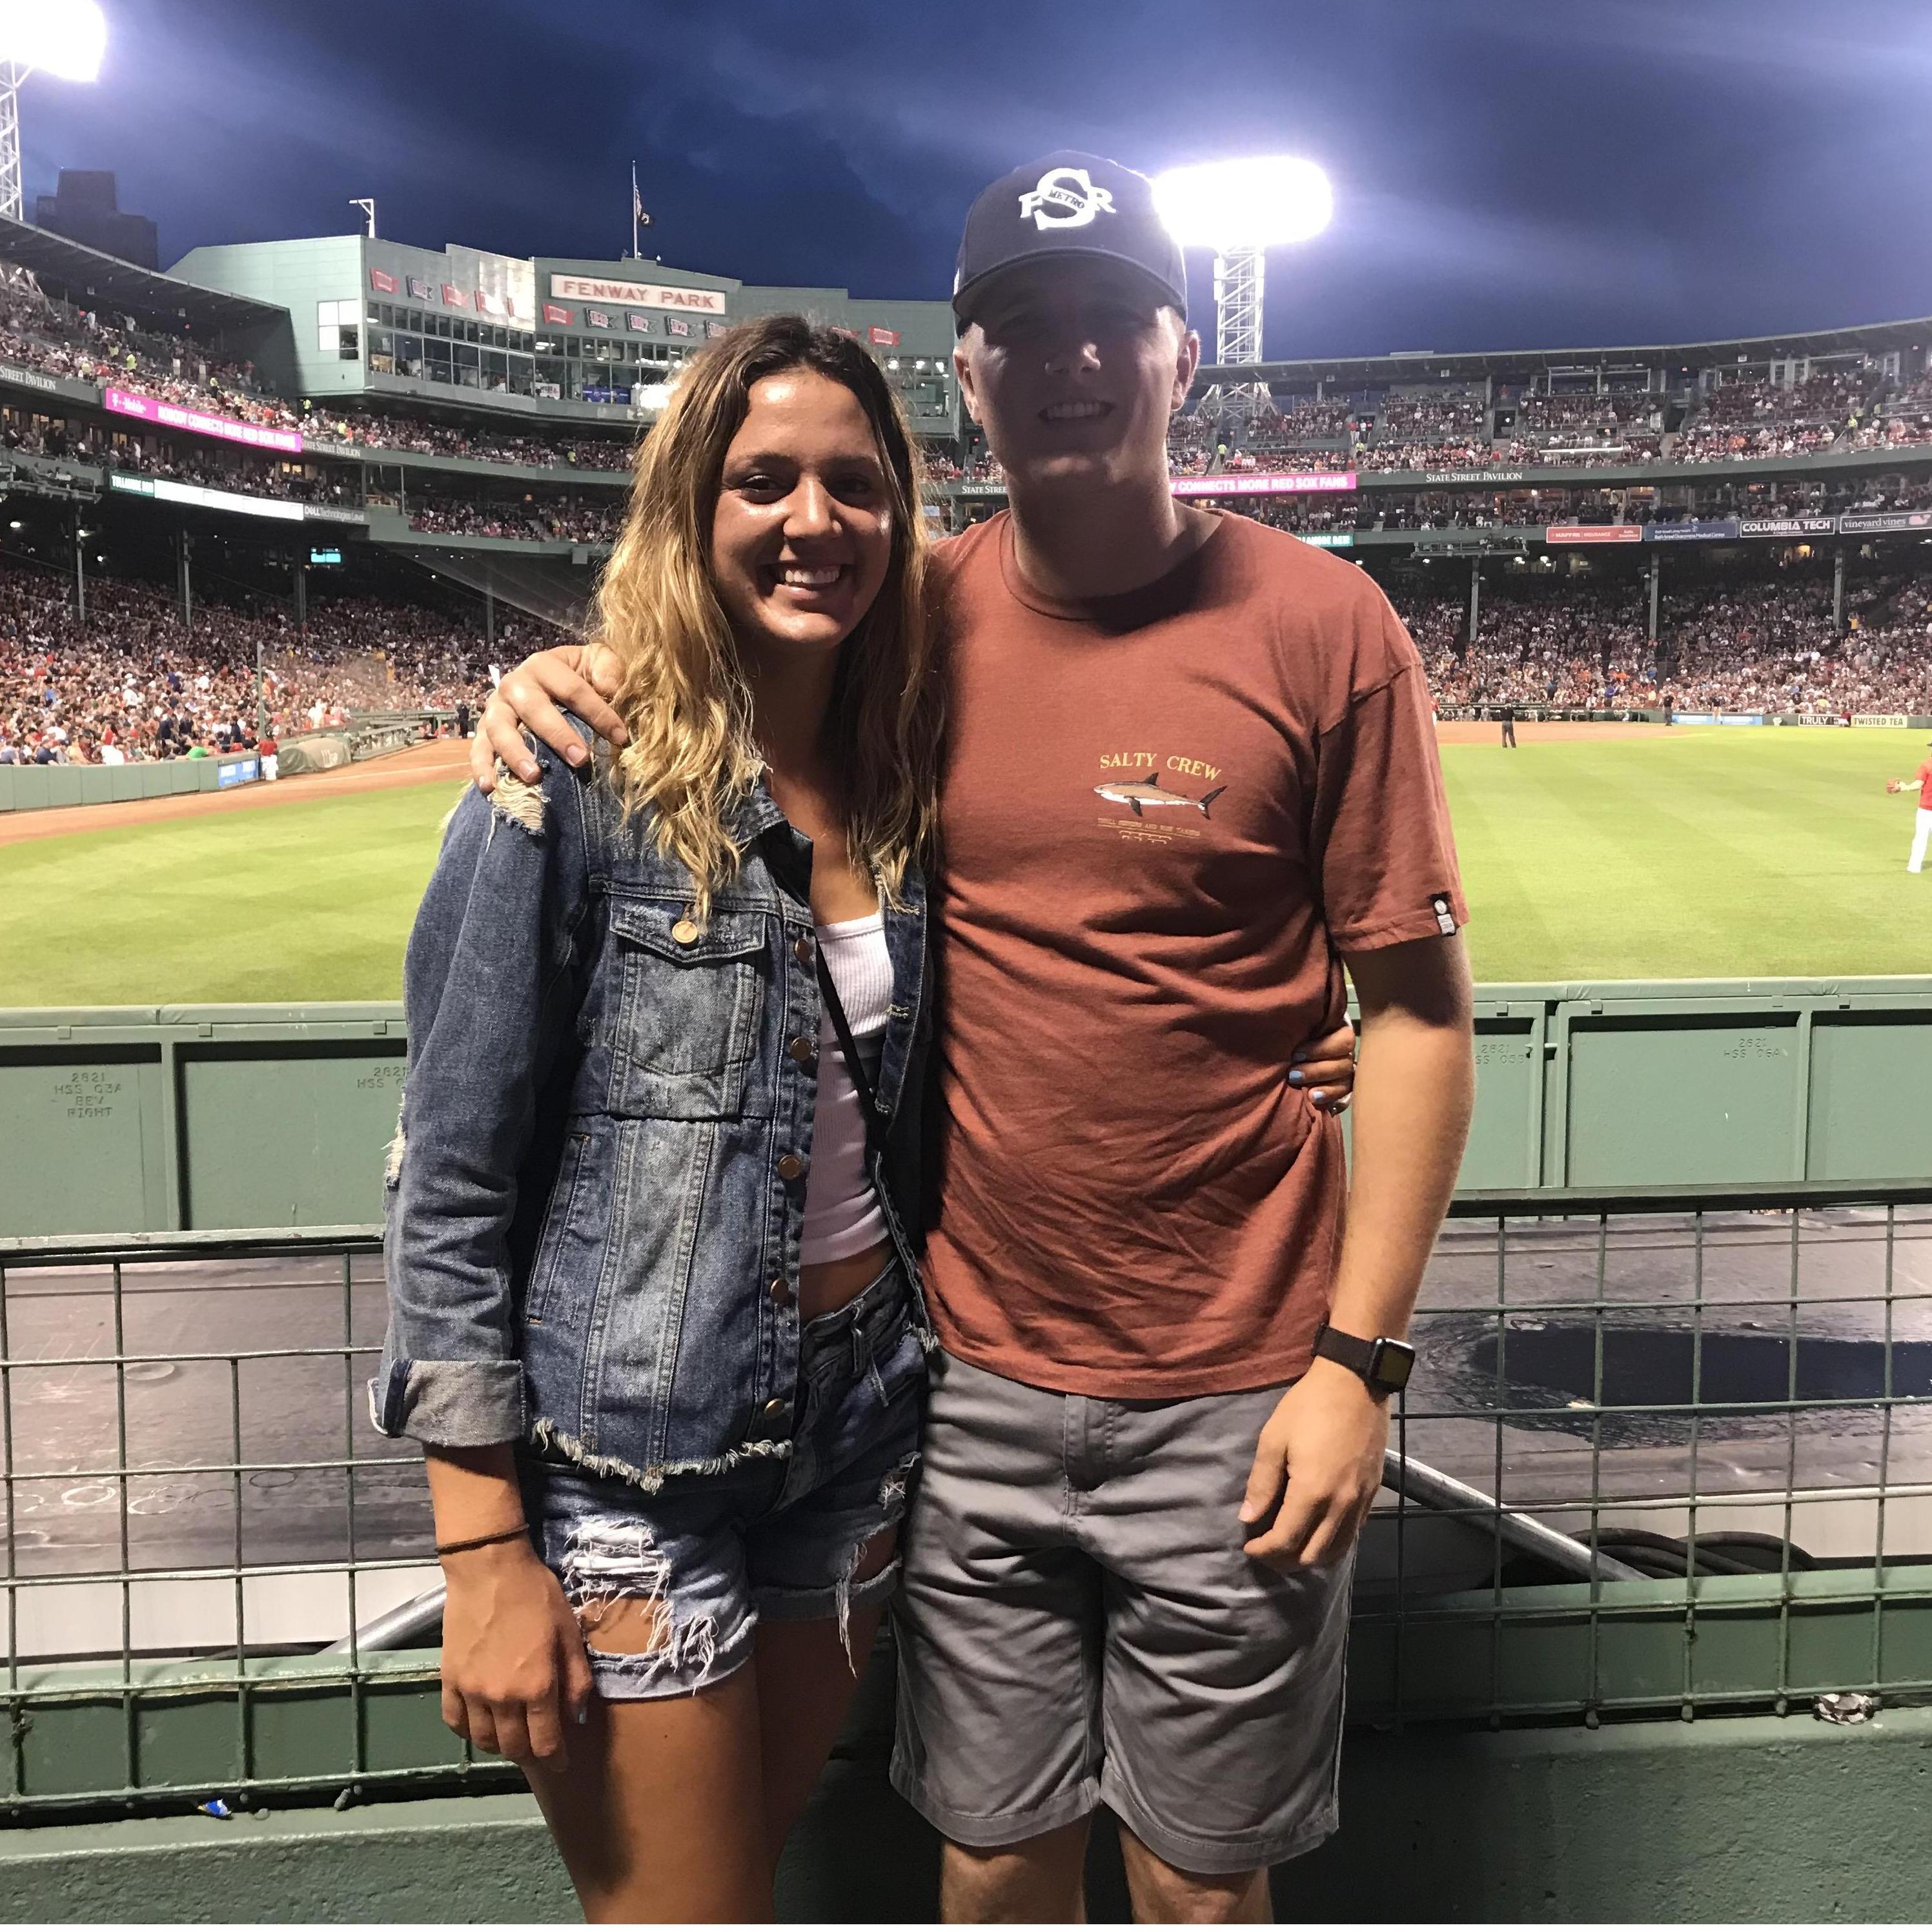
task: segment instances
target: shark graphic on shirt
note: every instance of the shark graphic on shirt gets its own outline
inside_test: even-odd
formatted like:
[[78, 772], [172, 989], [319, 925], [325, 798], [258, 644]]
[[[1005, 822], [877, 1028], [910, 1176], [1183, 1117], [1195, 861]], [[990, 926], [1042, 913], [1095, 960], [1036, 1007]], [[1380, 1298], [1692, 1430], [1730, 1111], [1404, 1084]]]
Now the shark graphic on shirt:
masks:
[[1138, 818], [1149, 808], [1185, 806], [1200, 810], [1204, 818], [1210, 818], [1211, 805], [1227, 788], [1218, 785], [1198, 800], [1166, 788], [1160, 783], [1157, 771], [1150, 771], [1144, 779], [1109, 782], [1093, 788], [1096, 794], [1107, 801], [1128, 805]]

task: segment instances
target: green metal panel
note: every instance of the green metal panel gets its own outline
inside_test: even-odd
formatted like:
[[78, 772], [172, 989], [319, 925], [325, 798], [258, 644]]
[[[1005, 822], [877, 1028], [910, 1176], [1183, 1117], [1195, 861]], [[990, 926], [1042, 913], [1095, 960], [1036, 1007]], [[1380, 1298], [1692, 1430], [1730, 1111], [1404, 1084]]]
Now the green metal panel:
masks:
[[383, 1149], [396, 1130], [405, 1064], [400, 1022], [394, 1034], [367, 1042], [278, 1042], [272, 1055], [251, 1041], [183, 1050], [179, 1063], [185, 1226], [190, 1228], [292, 1227], [364, 1220], [378, 1202]]
[[1814, 1021], [1808, 1115], [1808, 1177], [1822, 1179], [1867, 1178], [1914, 1172], [1932, 1172], [1932, 1123], [1928, 1123], [1928, 1096], [1932, 1094], [1932, 1017], [1822, 1011]]
[[1538, 1153], [1544, 1090], [1544, 1012], [1540, 1003], [1504, 1002], [1478, 1005], [1475, 1051], [1479, 1102], [1459, 1174], [1459, 1188], [1533, 1187], [1539, 1179]]
[[[1932, 1082], [1932, 979], [1491, 986], [1477, 988], [1478, 1108], [1459, 1182], [1461, 1190], [1768, 1183], [1809, 1178], [1887, 1179], [1932, 1172], [1932, 1117], [1922, 1102]], [[0, 1165], [0, 1230], [18, 1233], [151, 1232], [177, 1227], [256, 1227], [366, 1221], [379, 1213], [381, 1154], [393, 1130], [404, 1046], [400, 1008], [390, 1004], [0, 1011], [0, 1096], [16, 1089], [50, 1132], [40, 1152]], [[69, 1112], [55, 1062], [86, 1069], [107, 1048], [157, 1070], [158, 1095], [139, 1133], [122, 1113]]]
[[135, 1041], [113, 1045], [84, 1041], [20, 1047], [0, 1054], [0, 1118], [6, 1121], [7, 1153], [0, 1166], [0, 1233], [11, 1234], [100, 1232], [111, 1227], [148, 1229], [170, 1226], [164, 1182], [164, 1051], [159, 1042]]
[[[1351, 1733], [1342, 1754], [1337, 1835], [1274, 1875], [1276, 1912], [1283, 1923], [1914, 1922], [1922, 1918], [1932, 1868], [1923, 1821], [1932, 1780], [1932, 1712], [1899, 1709], [1851, 1730], [1798, 1716], [1490, 1732], [1450, 1726]], [[0, 1834], [0, 1917], [10, 1922], [575, 1922], [579, 1910], [532, 1798], [506, 1794], [256, 1812], [220, 1821], [194, 1813], [106, 1823], [50, 1825]], [[883, 1737], [866, 1734], [832, 1761], [778, 1871], [777, 1917], [787, 1922], [929, 1922], [937, 1917], [937, 1836], [887, 1786]], [[1126, 1916], [1116, 1834], [1102, 1813], [1088, 1863], [1088, 1917], [1105, 1923]]]
[[1560, 1172], [1545, 1178], [1580, 1186], [1797, 1178], [1792, 1124], [1804, 1071], [1797, 1053], [1795, 1012], [1682, 1013], [1620, 1011], [1612, 1016], [1598, 1003], [1559, 1006], [1557, 1023], [1567, 1034], [1567, 1076], [1562, 1107], [1563, 1160]]

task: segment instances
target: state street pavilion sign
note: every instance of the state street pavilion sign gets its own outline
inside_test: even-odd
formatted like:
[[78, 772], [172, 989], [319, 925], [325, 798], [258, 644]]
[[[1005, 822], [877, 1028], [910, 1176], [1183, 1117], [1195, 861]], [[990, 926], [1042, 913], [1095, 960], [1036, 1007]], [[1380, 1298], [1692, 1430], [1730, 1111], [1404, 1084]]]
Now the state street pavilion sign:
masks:
[[646, 284], [623, 280], [554, 273], [550, 276], [550, 295], [555, 298], [723, 316], [727, 308], [725, 293], [720, 290]]

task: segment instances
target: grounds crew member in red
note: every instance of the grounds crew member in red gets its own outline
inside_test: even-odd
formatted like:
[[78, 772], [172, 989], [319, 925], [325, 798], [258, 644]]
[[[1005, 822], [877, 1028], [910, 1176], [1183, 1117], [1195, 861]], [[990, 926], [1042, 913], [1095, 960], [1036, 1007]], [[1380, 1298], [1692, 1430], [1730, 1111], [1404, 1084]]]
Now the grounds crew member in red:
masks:
[[1932, 758], [1923, 761], [1912, 778], [1888, 781], [1886, 789], [1888, 794], [1909, 792], [1916, 784], [1918, 794], [1914, 836], [1906, 870], [1915, 874], [1922, 871], [1929, 841], [1932, 841]]

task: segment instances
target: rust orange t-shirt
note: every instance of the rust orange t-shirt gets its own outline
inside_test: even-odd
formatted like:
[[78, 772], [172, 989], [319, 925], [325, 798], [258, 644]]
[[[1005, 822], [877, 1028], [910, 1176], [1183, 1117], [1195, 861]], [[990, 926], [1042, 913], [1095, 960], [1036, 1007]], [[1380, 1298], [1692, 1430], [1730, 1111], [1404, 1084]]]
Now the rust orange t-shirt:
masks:
[[941, 547], [939, 578], [952, 694], [935, 904], [939, 1033], [928, 1292], [944, 1345], [963, 1359], [1032, 1385], [1096, 1396], [1168, 1398], [1264, 1386], [1301, 1373], [1326, 1310], [1340, 1238], [1346, 1180], [1341, 1126], [1287, 1080], [1293, 1048], [1341, 1020], [1346, 998], [1339, 955], [1454, 932], [1466, 918], [1422, 668], [1415, 649], [1378, 586], [1354, 566], [1245, 518], [1226, 514], [1195, 554], [1146, 590], [1077, 607], [1051, 602], [1020, 579], [1004, 512]]

